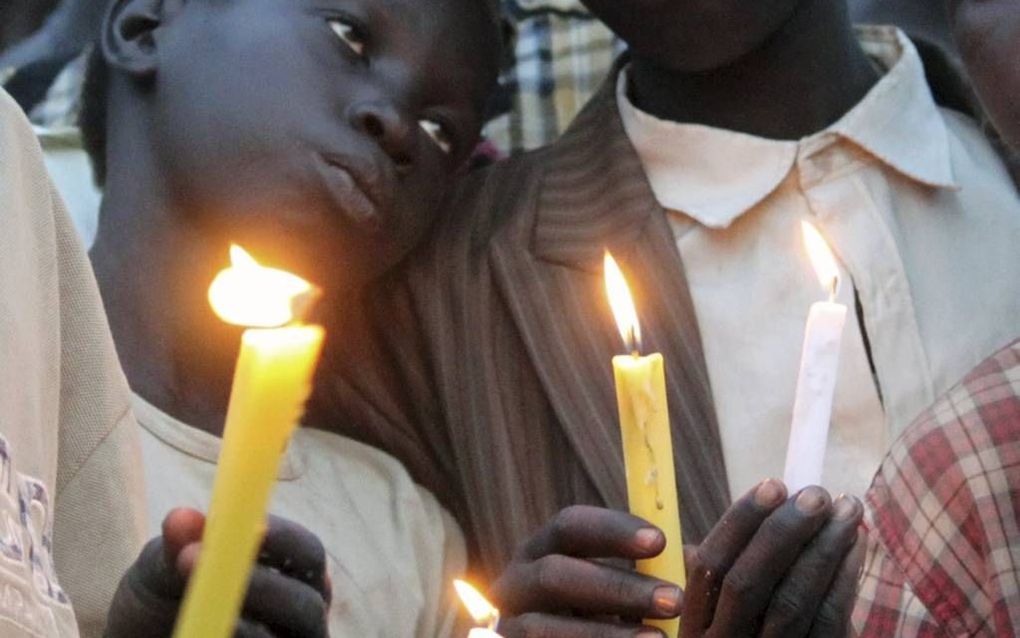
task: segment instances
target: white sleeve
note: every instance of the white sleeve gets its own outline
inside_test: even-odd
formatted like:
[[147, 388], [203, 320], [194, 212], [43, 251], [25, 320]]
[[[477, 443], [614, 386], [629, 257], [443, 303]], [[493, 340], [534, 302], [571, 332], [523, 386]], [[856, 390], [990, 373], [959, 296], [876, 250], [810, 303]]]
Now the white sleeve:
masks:
[[460, 604], [452, 585], [454, 579], [463, 578], [467, 570], [467, 554], [463, 533], [451, 515], [443, 509], [428, 490], [418, 486], [426, 521], [416, 532], [415, 542], [419, 561], [419, 572], [425, 597], [425, 606], [417, 634], [417, 638], [461, 638], [466, 635], [471, 624]]

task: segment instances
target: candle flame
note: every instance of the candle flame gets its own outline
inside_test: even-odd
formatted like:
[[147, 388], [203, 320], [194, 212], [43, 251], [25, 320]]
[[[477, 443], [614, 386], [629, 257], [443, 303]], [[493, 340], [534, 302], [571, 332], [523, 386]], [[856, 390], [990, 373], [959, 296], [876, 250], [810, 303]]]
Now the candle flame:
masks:
[[630, 289], [622, 272], [612, 255], [606, 250], [604, 258], [604, 266], [605, 284], [609, 302], [622, 338], [629, 351], [639, 352], [641, 343], [641, 333], [640, 326]]
[[478, 590], [468, 583], [462, 580], [454, 580], [454, 586], [460, 598], [468, 612], [477, 624], [483, 625], [493, 623], [499, 618], [499, 610], [494, 607]]
[[240, 246], [232, 245], [230, 251], [232, 265], [218, 273], [209, 289], [208, 298], [215, 313], [225, 322], [243, 327], [269, 328], [282, 326], [301, 319], [304, 312], [318, 295], [318, 289], [307, 281], [289, 272], [262, 266]]
[[806, 221], [802, 221], [802, 232], [804, 243], [820, 283], [823, 288], [829, 291], [834, 297], [839, 281], [839, 270], [834, 256], [826, 241], [814, 225]]

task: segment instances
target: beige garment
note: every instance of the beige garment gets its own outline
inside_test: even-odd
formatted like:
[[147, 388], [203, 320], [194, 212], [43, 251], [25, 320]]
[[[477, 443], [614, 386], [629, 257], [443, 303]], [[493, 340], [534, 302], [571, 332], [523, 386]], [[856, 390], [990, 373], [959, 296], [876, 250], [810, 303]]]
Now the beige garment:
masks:
[[0, 90], [0, 305], [0, 637], [76, 636], [75, 613], [83, 636], [100, 636], [116, 584], [139, 550], [146, 534], [137, 431], [129, 406], [129, 393], [117, 359], [89, 262], [61, 201], [44, 170], [42, 154], [34, 134], [15, 103]]
[[[387, 454], [335, 434], [299, 427], [283, 461], [270, 512], [300, 524], [317, 534], [326, 547], [333, 592], [329, 626], [333, 638], [435, 638], [464, 635], [463, 622], [451, 585], [466, 569], [466, 552], [460, 528], [427, 491], [413, 483], [401, 465]], [[221, 440], [171, 417], [135, 395], [134, 408], [141, 426], [152, 535], [158, 534], [161, 521], [172, 508], [182, 506], [206, 510], [211, 492]]]
[[[891, 441], [926, 407], [975, 365], [1020, 334], [1020, 200], [999, 158], [971, 120], [934, 104], [916, 48], [897, 29], [876, 27], [859, 30], [862, 46], [887, 72], [860, 103], [828, 129], [798, 141], [776, 141], [709, 127], [662, 121], [638, 110], [628, 101], [622, 74], [617, 99], [627, 133], [638, 152], [658, 201], [668, 210], [690, 286], [706, 356], [732, 496], [736, 497], [766, 476], [782, 477], [805, 321], [811, 304], [825, 298], [801, 243], [800, 220], [810, 220], [823, 232], [839, 259], [843, 284], [838, 300], [852, 310], [845, 330], [823, 484], [832, 491], [864, 494]], [[853, 312], [856, 289], [878, 379], [873, 378], [859, 323]]]
[[81, 238], [86, 250], [90, 250], [95, 240], [98, 230], [98, 221], [102, 195], [101, 191], [95, 182], [89, 158], [82, 145], [80, 131], [74, 127], [52, 128], [35, 127], [35, 131], [43, 149], [46, 168], [54, 185], [65, 203], [71, 219]]

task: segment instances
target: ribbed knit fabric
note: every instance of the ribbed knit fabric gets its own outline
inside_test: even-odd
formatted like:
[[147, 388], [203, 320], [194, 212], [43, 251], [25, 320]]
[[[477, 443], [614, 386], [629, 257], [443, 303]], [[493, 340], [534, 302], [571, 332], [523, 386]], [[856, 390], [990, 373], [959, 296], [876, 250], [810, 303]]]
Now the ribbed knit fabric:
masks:
[[[145, 536], [144, 499], [136, 425], [130, 411], [127, 383], [120, 369], [89, 261], [63, 206], [43, 168], [42, 155], [37, 140], [16, 103], [0, 91], [0, 433], [6, 445], [0, 488], [12, 501], [0, 494], [0, 510], [12, 515], [9, 525], [21, 521], [17, 494], [28, 495], [28, 523], [0, 529], [0, 552], [11, 538], [22, 538], [26, 572], [18, 574], [16, 561], [0, 565], [0, 588], [16, 588], [27, 594], [17, 606], [8, 595], [0, 595], [0, 636], [74, 636], [74, 617], [65, 599], [70, 596], [83, 636], [101, 636], [111, 598], [121, 576], [137, 555]], [[30, 567], [29, 546], [39, 563]]]

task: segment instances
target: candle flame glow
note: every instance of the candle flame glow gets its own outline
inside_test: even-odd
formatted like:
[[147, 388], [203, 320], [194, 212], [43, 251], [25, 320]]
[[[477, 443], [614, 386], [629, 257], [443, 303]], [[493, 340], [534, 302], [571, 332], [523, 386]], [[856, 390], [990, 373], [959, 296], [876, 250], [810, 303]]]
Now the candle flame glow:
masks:
[[499, 617], [499, 610], [492, 605], [478, 590], [468, 583], [462, 580], [454, 580], [454, 586], [460, 598], [471, 617], [480, 625], [491, 624], [495, 622]]
[[636, 353], [640, 350], [641, 342], [641, 330], [632, 296], [624, 275], [612, 255], [606, 250], [604, 258], [604, 268], [605, 284], [609, 302], [622, 338], [628, 350]]
[[218, 273], [209, 289], [208, 297], [213, 310], [222, 320], [230, 324], [247, 327], [270, 328], [286, 325], [300, 319], [303, 312], [318, 295], [318, 289], [307, 281], [289, 272], [262, 266], [240, 246], [232, 245], [230, 251], [232, 265]]
[[839, 270], [834, 256], [826, 241], [814, 225], [806, 221], [802, 221], [802, 232], [804, 243], [820, 283], [822, 287], [834, 296], [839, 283]]

